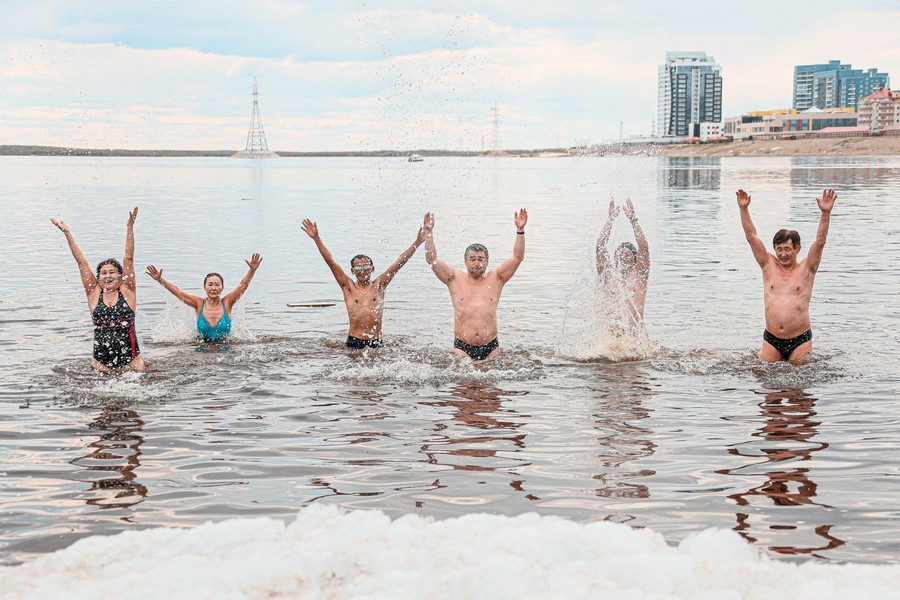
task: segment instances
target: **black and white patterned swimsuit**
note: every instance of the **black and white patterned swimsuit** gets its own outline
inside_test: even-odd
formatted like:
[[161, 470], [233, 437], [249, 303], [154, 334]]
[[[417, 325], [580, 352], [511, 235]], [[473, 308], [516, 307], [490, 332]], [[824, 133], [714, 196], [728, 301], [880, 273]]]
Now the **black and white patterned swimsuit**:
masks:
[[94, 327], [94, 336], [93, 357], [100, 363], [110, 368], [120, 368], [125, 367], [140, 355], [135, 329], [135, 313], [128, 305], [120, 290], [116, 304], [110, 307], [103, 302], [102, 293], [92, 315]]

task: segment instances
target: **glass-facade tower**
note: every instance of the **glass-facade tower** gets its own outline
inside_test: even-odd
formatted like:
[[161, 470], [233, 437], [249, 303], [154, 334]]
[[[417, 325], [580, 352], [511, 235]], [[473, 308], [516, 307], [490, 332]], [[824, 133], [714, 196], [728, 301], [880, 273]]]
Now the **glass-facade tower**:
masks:
[[879, 89], [889, 87], [889, 74], [879, 72], [874, 68], [866, 70], [854, 69], [848, 64], [843, 64], [838, 60], [831, 60], [825, 64], [800, 65], [794, 67], [793, 108], [803, 111], [813, 107], [821, 109], [832, 108], [848, 108], [857, 109], [859, 101]]
[[689, 135], [690, 124], [708, 123], [722, 123], [722, 87], [721, 68], [712, 57], [703, 52], [667, 52], [665, 65], [659, 65], [657, 135], [664, 137], [683, 136]]

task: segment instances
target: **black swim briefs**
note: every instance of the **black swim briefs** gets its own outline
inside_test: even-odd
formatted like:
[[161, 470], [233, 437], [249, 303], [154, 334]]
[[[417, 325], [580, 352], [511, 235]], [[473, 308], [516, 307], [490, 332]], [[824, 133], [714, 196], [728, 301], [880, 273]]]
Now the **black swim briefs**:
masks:
[[454, 348], [461, 349], [473, 360], [485, 360], [491, 353], [491, 352], [499, 347], [499, 343], [497, 338], [485, 345], [479, 346], [468, 344], [456, 338], [454, 342]]
[[775, 336], [767, 330], [764, 330], [763, 339], [779, 351], [784, 360], [788, 360], [793, 352], [796, 348], [812, 339], [812, 334], [811, 329], [791, 339], [782, 339]]

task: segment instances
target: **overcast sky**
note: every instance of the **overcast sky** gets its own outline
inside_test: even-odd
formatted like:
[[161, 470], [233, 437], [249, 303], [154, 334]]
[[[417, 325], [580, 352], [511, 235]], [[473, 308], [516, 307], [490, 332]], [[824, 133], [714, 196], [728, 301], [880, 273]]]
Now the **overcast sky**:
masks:
[[367, 1], [296, 2], [287, 0], [114, 2], [106, 1], [0, 0], [0, 143], [131, 149], [242, 149], [250, 122], [252, 78], [257, 76], [262, 117], [270, 149], [304, 151], [490, 147], [493, 130], [491, 106], [498, 104], [504, 148], [549, 147], [618, 137], [621, 122], [626, 135], [649, 134], [656, 113], [657, 69], [667, 50], [708, 51], [722, 67], [725, 116], [756, 110], [790, 107], [793, 65], [840, 59], [858, 68], [876, 68], [900, 79], [900, 3], [893, 1], [745, 2], [640, 0], [608, 2], [596, 0]]

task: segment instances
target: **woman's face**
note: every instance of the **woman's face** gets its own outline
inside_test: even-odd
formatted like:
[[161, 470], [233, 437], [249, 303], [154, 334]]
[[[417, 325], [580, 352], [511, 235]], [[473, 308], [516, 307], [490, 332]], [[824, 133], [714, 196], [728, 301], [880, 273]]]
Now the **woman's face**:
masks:
[[221, 294], [223, 286], [222, 280], [216, 276], [208, 276], [204, 285], [204, 289], [209, 298], [218, 298]]
[[122, 276], [114, 265], [110, 264], [105, 264], [99, 269], [98, 280], [104, 291], [112, 291], [118, 289], [122, 282]]

